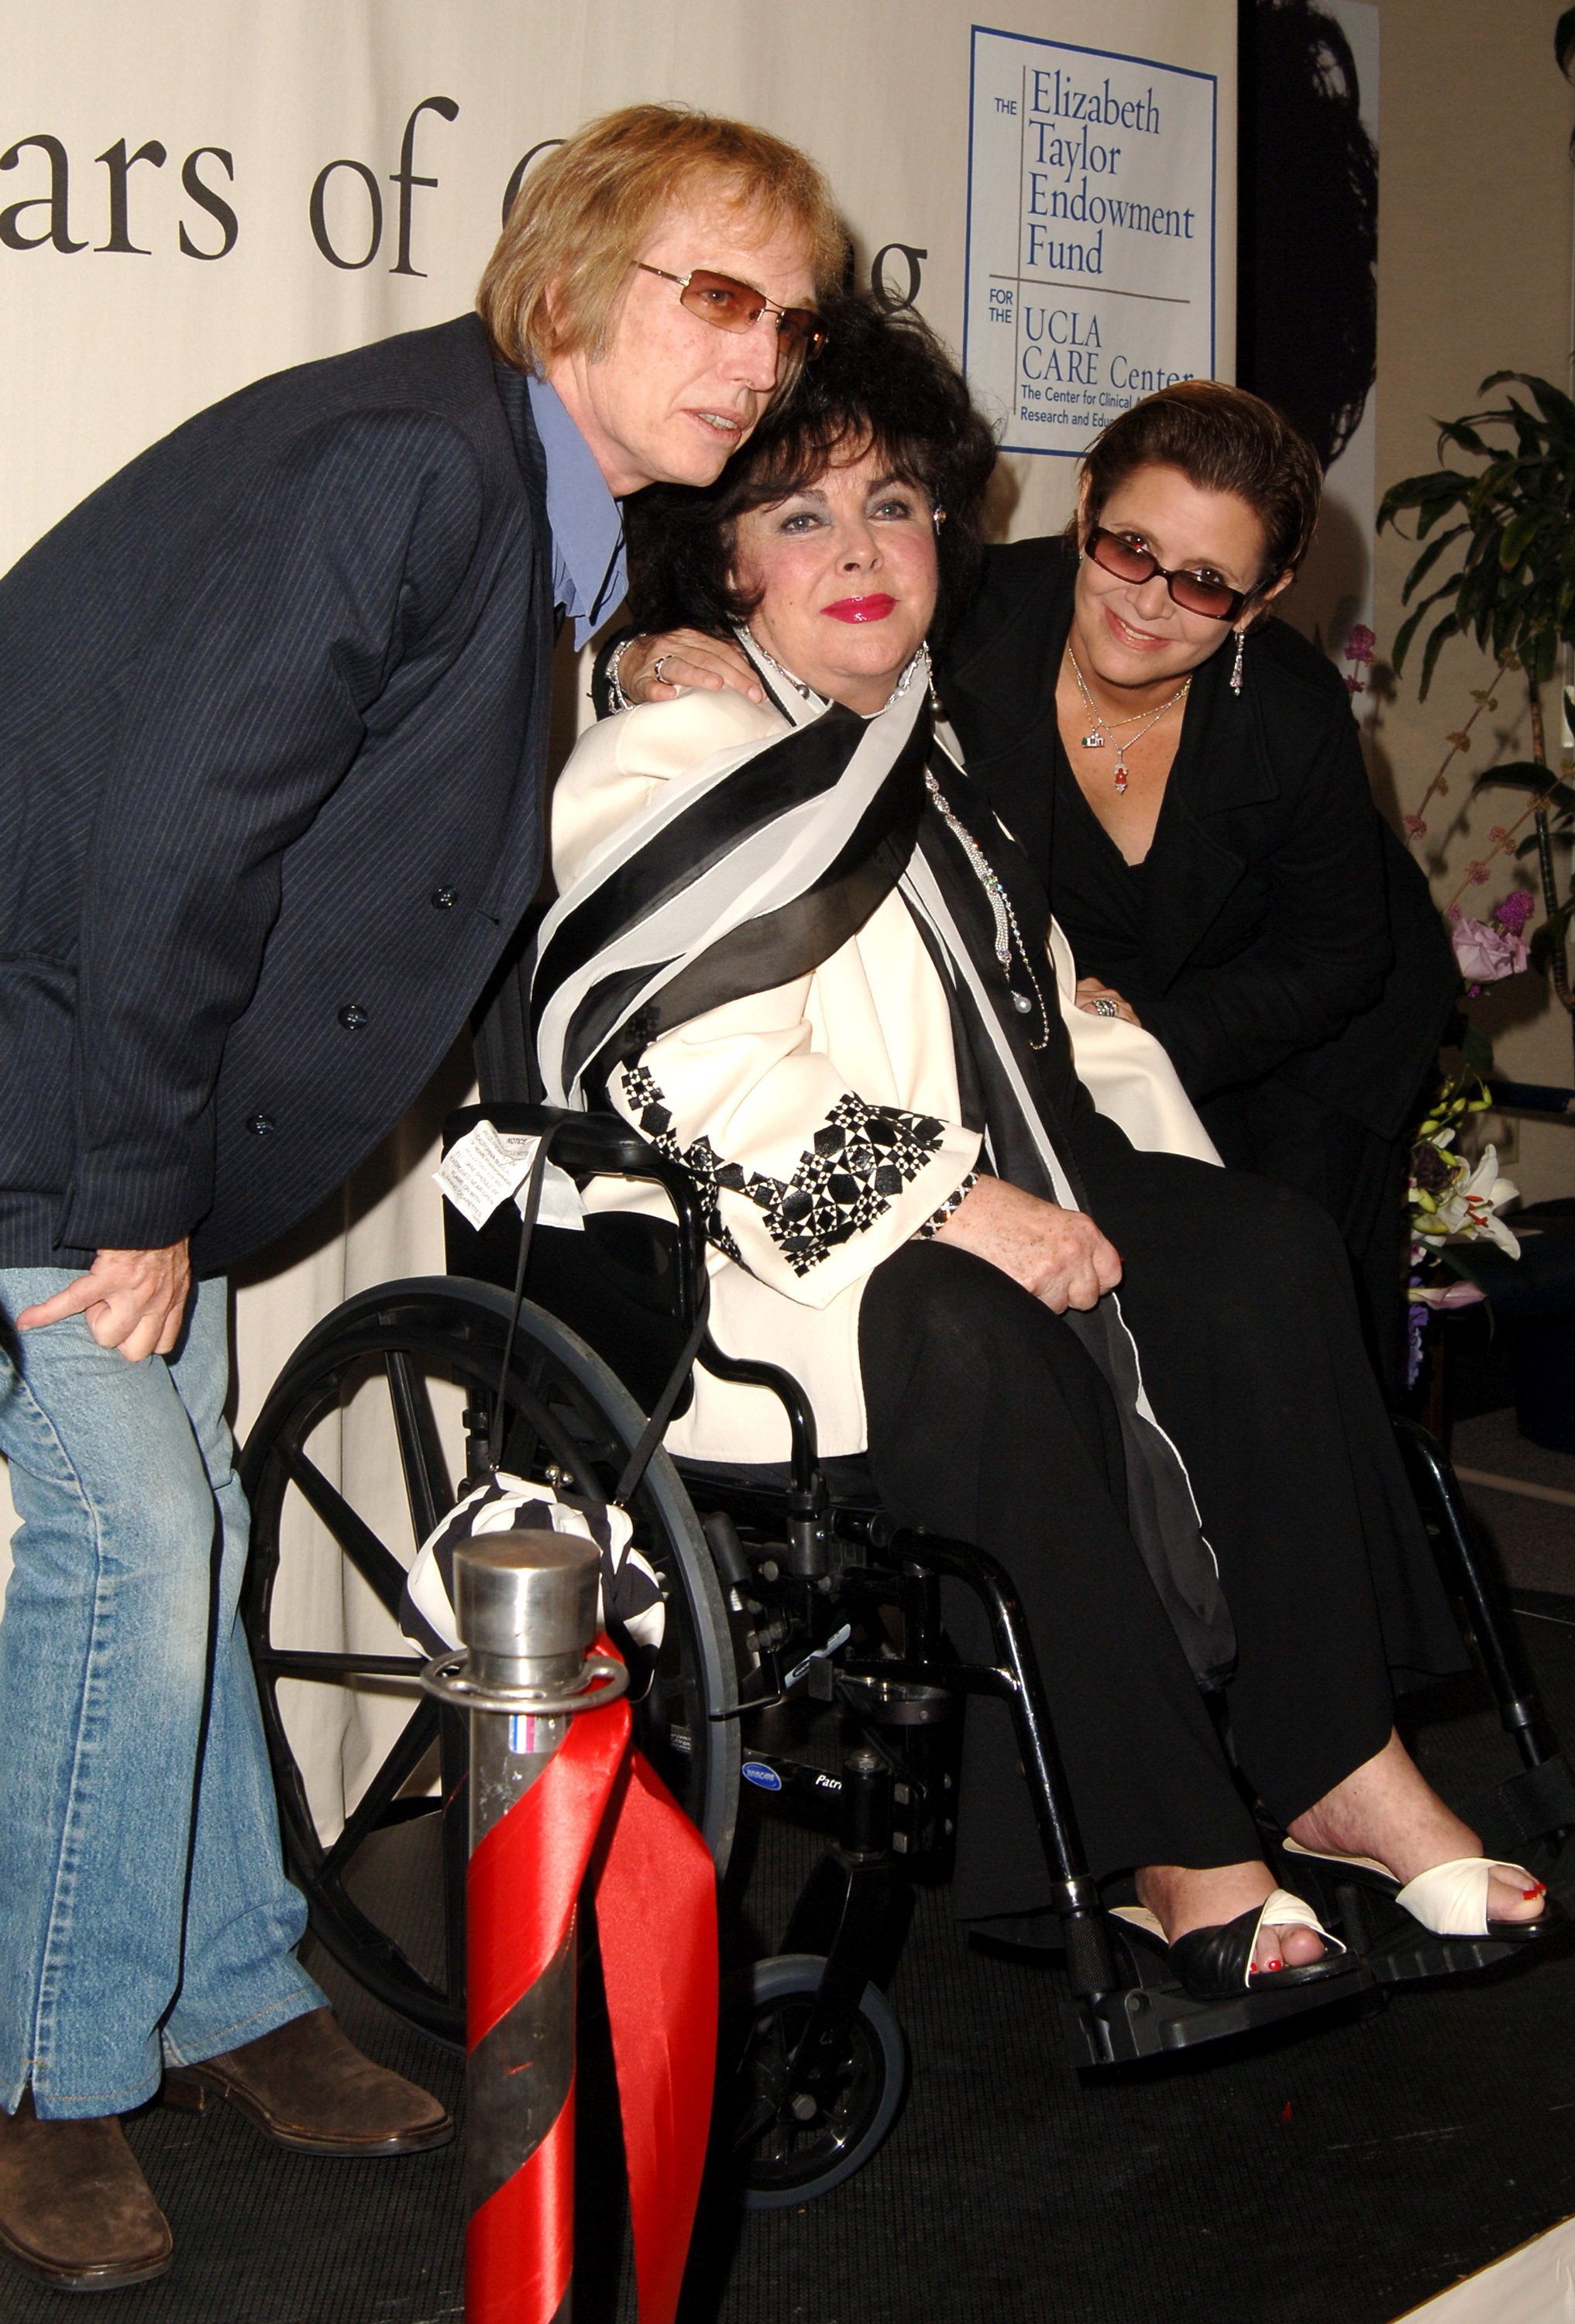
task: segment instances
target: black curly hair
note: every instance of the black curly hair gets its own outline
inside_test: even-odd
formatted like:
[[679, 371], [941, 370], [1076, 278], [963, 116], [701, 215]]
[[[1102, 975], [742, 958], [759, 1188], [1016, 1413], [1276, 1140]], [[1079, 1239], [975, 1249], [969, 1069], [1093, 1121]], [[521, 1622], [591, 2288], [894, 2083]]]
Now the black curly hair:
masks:
[[749, 511], [775, 505], [813, 483], [839, 459], [856, 458], [871, 446], [895, 475], [918, 487], [946, 519], [938, 530], [939, 595], [931, 637], [939, 636], [974, 587], [982, 552], [981, 521], [984, 494], [996, 458], [995, 438], [972, 402], [966, 383], [932, 331], [913, 313], [889, 314], [865, 298], [848, 296], [826, 304], [827, 343], [783, 405], [771, 409], [716, 482], [706, 488], [655, 485], [630, 501], [626, 510], [631, 622], [645, 633], [690, 625], [722, 636], [749, 618], [754, 605], [731, 577], [737, 518]]

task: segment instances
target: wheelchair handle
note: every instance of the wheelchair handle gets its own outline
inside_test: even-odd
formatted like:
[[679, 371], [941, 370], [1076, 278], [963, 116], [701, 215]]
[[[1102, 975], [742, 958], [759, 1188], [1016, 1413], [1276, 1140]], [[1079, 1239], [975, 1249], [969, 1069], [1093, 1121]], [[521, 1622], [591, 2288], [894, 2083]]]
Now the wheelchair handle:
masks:
[[504, 1135], [542, 1136], [552, 1131], [552, 1160], [578, 1180], [599, 1175], [622, 1176], [659, 1185], [672, 1204], [678, 1227], [677, 1305], [680, 1325], [686, 1333], [697, 1319], [705, 1276], [706, 1231], [691, 1176], [681, 1165], [669, 1160], [616, 1117], [522, 1102], [502, 1102], [458, 1108], [445, 1120], [444, 1150], [484, 1120]]

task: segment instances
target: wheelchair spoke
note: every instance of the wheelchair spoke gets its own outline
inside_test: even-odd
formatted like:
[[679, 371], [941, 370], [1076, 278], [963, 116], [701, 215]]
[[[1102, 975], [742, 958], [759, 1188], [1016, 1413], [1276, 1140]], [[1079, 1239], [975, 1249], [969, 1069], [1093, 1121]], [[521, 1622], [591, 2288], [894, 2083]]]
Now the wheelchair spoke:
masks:
[[253, 1649], [253, 1659], [256, 1670], [274, 1679], [290, 1678], [336, 1681], [354, 1676], [382, 1676], [417, 1679], [424, 1666], [419, 1655], [383, 1656], [349, 1652], [342, 1653], [260, 1647]]
[[418, 1544], [426, 1540], [450, 1508], [454, 1500], [425, 1378], [418, 1375], [407, 1352], [390, 1349], [385, 1355], [385, 1368], [414, 1535]]
[[511, 1380], [507, 1399], [509, 1410], [505, 1438], [505, 1462], [527, 1477], [539, 1473], [538, 1461], [549, 1461], [566, 1472], [575, 1488], [595, 1499], [604, 1492], [588, 1462], [585, 1445], [571, 1438], [539, 1393], [543, 1360], [542, 1351], [534, 1349], [524, 1381]]
[[438, 1729], [438, 1706], [435, 1701], [425, 1700], [418, 1705], [381, 1768], [324, 1858], [324, 1872], [331, 1876], [340, 1873], [397, 1794], [401, 1785], [429, 1748]]
[[278, 1450], [290, 1477], [316, 1514], [337, 1541], [347, 1558], [390, 1615], [397, 1620], [406, 1579], [406, 1570], [313, 1462], [296, 1447], [281, 1443]]

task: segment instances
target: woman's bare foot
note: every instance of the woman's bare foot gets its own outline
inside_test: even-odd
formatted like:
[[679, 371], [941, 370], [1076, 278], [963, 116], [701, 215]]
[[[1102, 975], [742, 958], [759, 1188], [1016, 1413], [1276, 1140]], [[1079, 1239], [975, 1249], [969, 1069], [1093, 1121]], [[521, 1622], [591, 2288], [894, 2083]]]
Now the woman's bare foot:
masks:
[[[1263, 1906], [1277, 1885], [1266, 1864], [1257, 1861], [1201, 1869], [1170, 1866], [1146, 1867], [1138, 1871], [1136, 1886], [1139, 1901], [1158, 1918], [1170, 1943], [1197, 1929], [1227, 1924], [1244, 1913]], [[1303, 1967], [1322, 1959], [1326, 1949], [1314, 1931], [1299, 1925], [1279, 1927], [1266, 1923], [1259, 1931], [1254, 1954], [1254, 1969], [1267, 1971], [1290, 1966]]]
[[[1427, 1784], [1393, 1730], [1385, 1747], [1289, 1826], [1291, 1836], [1309, 1849], [1369, 1856], [1384, 1865], [1402, 1885], [1438, 1864], [1482, 1854], [1480, 1837], [1451, 1812]], [[1541, 1916], [1545, 1891], [1540, 1882], [1522, 1882], [1495, 1872], [1489, 1885], [1488, 1915], [1495, 1920], [1530, 1921]]]

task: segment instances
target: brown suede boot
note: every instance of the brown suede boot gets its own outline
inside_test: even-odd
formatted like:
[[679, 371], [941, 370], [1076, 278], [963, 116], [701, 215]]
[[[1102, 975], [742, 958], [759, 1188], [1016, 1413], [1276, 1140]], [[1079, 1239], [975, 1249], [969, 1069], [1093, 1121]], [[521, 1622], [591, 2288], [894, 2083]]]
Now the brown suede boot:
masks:
[[326, 2008], [305, 2014], [235, 2051], [167, 2069], [163, 2088], [166, 2103], [199, 2111], [226, 2100], [281, 2144], [294, 2151], [326, 2156], [372, 2156], [411, 2153], [440, 2146], [452, 2139], [456, 2126], [437, 2099], [400, 2076], [374, 2065], [352, 2044]]
[[161, 2274], [170, 2264], [173, 2248], [170, 2228], [131, 2151], [117, 2116], [40, 2121], [28, 2091], [13, 2116], [0, 2112], [0, 2251], [28, 2275], [62, 2291], [107, 2291], [139, 2283]]

